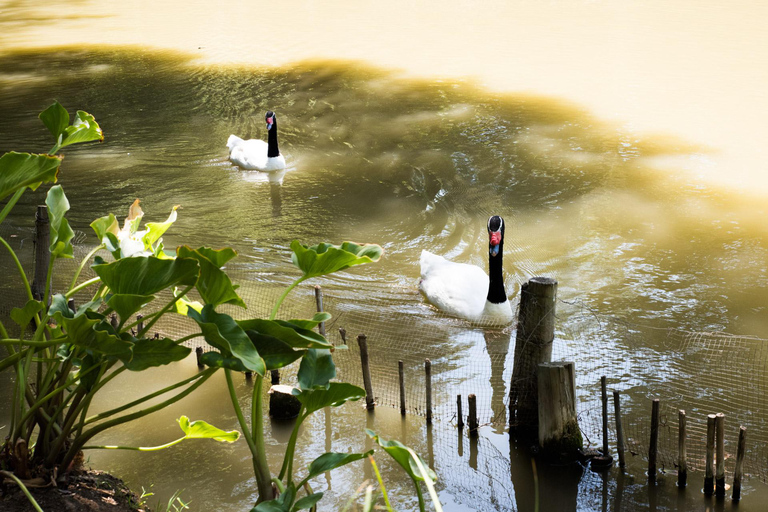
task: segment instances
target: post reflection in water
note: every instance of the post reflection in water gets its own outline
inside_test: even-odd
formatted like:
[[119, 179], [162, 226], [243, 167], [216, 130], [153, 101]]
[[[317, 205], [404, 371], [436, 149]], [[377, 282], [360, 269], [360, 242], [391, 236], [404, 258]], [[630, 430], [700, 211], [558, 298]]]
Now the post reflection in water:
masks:
[[492, 416], [492, 423], [495, 434], [503, 434], [507, 423], [507, 407], [504, 402], [507, 393], [504, 376], [505, 364], [509, 348], [511, 333], [505, 329], [503, 330], [485, 330], [484, 335], [486, 347], [490, 360], [490, 384], [492, 392], [491, 404]]
[[521, 443], [511, 440], [510, 445], [510, 466], [511, 478], [514, 489], [517, 510], [524, 511], [536, 509], [537, 496], [540, 511], [568, 511], [577, 510], [579, 484], [584, 473], [584, 467], [577, 463], [562, 465], [555, 465], [537, 461], [534, 468], [533, 458], [528, 448]]

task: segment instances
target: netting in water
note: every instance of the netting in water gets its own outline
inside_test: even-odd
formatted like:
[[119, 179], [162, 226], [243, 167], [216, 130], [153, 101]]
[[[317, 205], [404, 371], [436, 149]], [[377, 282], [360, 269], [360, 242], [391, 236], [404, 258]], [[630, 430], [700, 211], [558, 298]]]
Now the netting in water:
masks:
[[[574, 361], [576, 369], [577, 412], [586, 443], [594, 447], [602, 444], [600, 376], [606, 376], [609, 391], [610, 445], [615, 448], [612, 390], [620, 391], [627, 450], [631, 455], [646, 459], [650, 436], [651, 399], [661, 400], [658, 458], [660, 468], [673, 469], [677, 460], [678, 410], [683, 409], [687, 412], [689, 469], [704, 469], [707, 414], [725, 413], [726, 472], [733, 472], [739, 425], [747, 427], [745, 471], [766, 481], [768, 440], [766, 393], [768, 350], [767, 340], [716, 333], [704, 333], [642, 326], [594, 312], [581, 303], [557, 299], [556, 337], [552, 347], [552, 361]], [[365, 299], [346, 292], [337, 295], [330, 286], [323, 293], [325, 311], [333, 315], [325, 327], [328, 339], [337, 346], [344, 343], [339, 329], [346, 331], [346, 348], [334, 351], [339, 379], [363, 386], [357, 335], [366, 334], [374, 393], [378, 406], [400, 407], [398, 362], [403, 360], [407, 414], [425, 415], [425, 359], [431, 360], [433, 417], [436, 422], [456, 423], [457, 396], [462, 395], [463, 414], [467, 415], [467, 395], [475, 394], [479, 421], [503, 432], [508, 422], [508, 394], [514, 359], [515, 325], [500, 329], [477, 328], [424, 307], [370, 307]], [[233, 282], [242, 285], [237, 291], [248, 305], [248, 310], [232, 307], [223, 311], [237, 318], [267, 317], [285, 283], [275, 283], [275, 275], [263, 275], [243, 266], [226, 269]], [[307, 318], [316, 311], [315, 293], [312, 286], [296, 289], [280, 309], [280, 318]], [[165, 336], [180, 338], [198, 330], [194, 321], [178, 315], [168, 315], [153, 328]], [[26, 269], [31, 269], [32, 247], [30, 231], [6, 231], [3, 238], [14, 241]], [[19, 287], [9, 278], [0, 301], [0, 316], [7, 319], [11, 308], [27, 302]], [[77, 245], [75, 259], [58, 261], [63, 275], [69, 276], [89, 248]], [[13, 262], [4, 257], [0, 259], [0, 270], [7, 276], [14, 276]], [[188, 341], [189, 346], [206, 346], [202, 337]], [[283, 377], [288, 384], [294, 370], [287, 369]], [[80, 280], [93, 277], [86, 271]], [[66, 283], [54, 283], [54, 290]], [[76, 300], [88, 300], [85, 293]]]

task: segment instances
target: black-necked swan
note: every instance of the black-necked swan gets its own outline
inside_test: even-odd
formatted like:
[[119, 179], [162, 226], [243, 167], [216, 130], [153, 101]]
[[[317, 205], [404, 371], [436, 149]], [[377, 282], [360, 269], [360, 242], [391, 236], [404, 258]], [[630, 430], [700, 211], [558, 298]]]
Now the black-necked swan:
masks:
[[272, 111], [268, 111], [265, 116], [268, 133], [268, 142], [257, 139], [244, 140], [234, 134], [229, 137], [227, 144], [229, 151], [229, 160], [243, 169], [270, 172], [285, 169], [286, 165], [284, 157], [279, 152], [277, 137], [277, 117]]
[[502, 266], [504, 235], [504, 220], [497, 215], [490, 217], [487, 225], [489, 240], [489, 272], [488, 276], [479, 266], [453, 262], [424, 250], [421, 254], [420, 262], [421, 270], [420, 290], [429, 302], [445, 313], [477, 323], [488, 325], [508, 325], [514, 318], [512, 307], [507, 297], [502, 276]]

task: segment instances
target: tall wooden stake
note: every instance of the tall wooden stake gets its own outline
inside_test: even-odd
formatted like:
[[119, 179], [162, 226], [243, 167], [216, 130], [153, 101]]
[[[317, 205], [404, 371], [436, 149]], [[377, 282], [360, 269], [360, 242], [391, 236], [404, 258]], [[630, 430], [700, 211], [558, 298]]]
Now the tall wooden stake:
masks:
[[429, 359], [425, 359], [425, 370], [426, 392], [426, 420], [428, 424], [432, 424], [432, 393], [431, 370], [431, 362]]
[[715, 421], [716, 417], [713, 413], [707, 416], [707, 435], [706, 452], [705, 469], [704, 492], [707, 495], [712, 495], [714, 490], [714, 464], [715, 428]]
[[733, 492], [732, 497], [733, 501], [740, 501], [741, 483], [743, 475], [743, 465], [745, 453], [745, 447], [746, 427], [740, 425], [739, 433], [736, 464], [734, 473]]
[[[322, 313], [323, 311], [323, 297], [322, 288], [317, 284], [314, 289], [315, 293], [316, 305], [317, 312]], [[326, 333], [325, 326], [325, 322], [321, 322], [318, 326], [318, 332], [324, 337]]]
[[457, 425], [460, 431], [464, 426], [463, 414], [462, 409], [462, 403], [461, 394], [457, 395], [457, 414], [458, 420]]
[[37, 300], [42, 300], [45, 292], [47, 272], [50, 261], [49, 240], [49, 219], [47, 206], [43, 205], [38, 205], [35, 219], [35, 237], [34, 241], [35, 257], [34, 278], [31, 286], [33, 297]]
[[613, 391], [614, 405], [616, 426], [617, 446], [617, 450], [619, 458], [619, 466], [623, 468], [625, 465], [625, 459], [624, 438], [622, 421], [621, 417], [620, 400], [619, 391]]
[[725, 496], [725, 479], [724, 456], [724, 414], [719, 412], [716, 416], [716, 464], [715, 495], [721, 498]]
[[659, 421], [659, 399], [653, 399], [652, 404], [651, 430], [650, 439], [648, 471], [648, 476], [651, 481], [655, 481], [656, 477], [657, 465], [656, 463], [657, 455]]
[[468, 395], [469, 413], [469, 431], [471, 437], [477, 437], [479, 425], [477, 415], [476, 398], [477, 397], [473, 394]]
[[399, 386], [400, 394], [400, 409], [401, 415], [405, 416], [406, 414], [405, 384], [404, 381], [404, 364], [402, 360], [399, 360], [398, 363]]
[[687, 458], [686, 439], [687, 435], [686, 430], [686, 414], [685, 410], [679, 410], [679, 425], [678, 446], [679, 450], [678, 465], [678, 485], [681, 489], [687, 486]]
[[203, 368], [204, 366], [201, 361], [201, 357], [203, 353], [203, 348], [198, 346], [195, 350], [197, 363], [198, 368]]
[[609, 455], [608, 438], [608, 404], [606, 384], [606, 376], [601, 376], [601, 390], [602, 412], [602, 423], [603, 439], [602, 448], [603, 456]]
[[363, 334], [361, 334], [357, 337], [360, 353], [364, 385], [366, 393], [366, 409], [371, 410], [375, 407], [375, 403], [372, 388], [367, 341], [367, 337]]

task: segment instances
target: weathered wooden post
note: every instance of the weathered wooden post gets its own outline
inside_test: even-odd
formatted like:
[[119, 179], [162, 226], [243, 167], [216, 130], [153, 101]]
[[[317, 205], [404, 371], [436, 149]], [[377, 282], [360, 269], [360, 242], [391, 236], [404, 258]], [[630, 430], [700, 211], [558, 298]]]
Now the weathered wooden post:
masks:
[[736, 464], [734, 474], [732, 501], [740, 501], [741, 484], [743, 473], [743, 465], [745, 453], [745, 445], [746, 427], [740, 425], [739, 433]]
[[[322, 289], [318, 284], [314, 288], [315, 293], [316, 305], [317, 312], [322, 313], [323, 311], [323, 298]], [[325, 326], [325, 322], [321, 322], [318, 326], [318, 332], [324, 337], [326, 333]]]
[[431, 363], [430, 359], [425, 359], [425, 372], [426, 394], [426, 418], [427, 424], [432, 424], [432, 393], [431, 370]]
[[68, 308], [74, 313], [76, 312], [76, 306], [75, 301], [73, 298], [69, 298], [67, 304], [68, 304]]
[[457, 414], [458, 420], [457, 425], [460, 431], [461, 430], [462, 430], [464, 426], [463, 414], [462, 409], [462, 403], [461, 394], [457, 395]]
[[707, 435], [706, 452], [705, 469], [704, 492], [707, 495], [712, 495], [714, 490], [714, 463], [715, 427], [715, 422], [716, 416], [713, 414], [709, 414], [707, 418]]
[[538, 442], [546, 456], [559, 458], [572, 456], [584, 445], [576, 414], [575, 399], [575, 366], [573, 362], [555, 362], [553, 363], [541, 363], [538, 367]]
[[602, 434], [603, 438], [602, 449], [603, 456], [609, 456], [608, 435], [608, 404], [606, 384], [606, 376], [601, 376], [601, 391], [602, 413]]
[[557, 280], [545, 277], [533, 277], [521, 287], [513, 371], [510, 385], [509, 404], [510, 427], [530, 435], [537, 433], [538, 411], [538, 364], [551, 362], [552, 346], [554, 335]]
[[364, 334], [360, 334], [357, 338], [358, 344], [360, 351], [361, 362], [364, 385], [364, 388], [366, 392], [366, 409], [371, 410], [375, 407], [375, 403], [372, 388], [367, 342], [367, 338]]
[[719, 412], [716, 416], [716, 468], [715, 491], [716, 497], [721, 498], [725, 496], [725, 479], [724, 456], [724, 414]]
[[137, 327], [137, 331], [139, 332], [143, 331], [144, 327], [143, 319], [143, 315], [137, 315], [137, 322], [138, 320]]
[[406, 414], [405, 386], [404, 379], [404, 364], [402, 360], [398, 360], [398, 365], [399, 386], [400, 396], [400, 409], [401, 415], [405, 416]]
[[648, 479], [655, 482], [657, 467], [657, 452], [658, 442], [659, 420], [659, 407], [660, 403], [659, 399], [653, 399], [652, 404], [652, 410], [651, 425], [648, 469]]
[[286, 420], [296, 418], [301, 410], [301, 403], [296, 396], [292, 394], [293, 388], [291, 385], [272, 385], [268, 392], [269, 396], [269, 415], [273, 418], [281, 420]]
[[478, 436], [478, 432], [479, 424], [477, 415], [476, 398], [476, 394], [468, 394], [468, 412], [469, 416], [468, 418], [470, 437], [474, 438]]
[[43, 205], [38, 205], [35, 219], [35, 237], [34, 242], [35, 258], [34, 275], [31, 289], [35, 300], [41, 301], [45, 292], [47, 274], [50, 261], [49, 240], [49, 219], [47, 206]]
[[613, 392], [616, 427], [617, 445], [617, 450], [619, 458], [619, 465], [621, 468], [625, 467], [625, 454], [624, 441], [623, 426], [621, 417], [620, 400], [619, 392], [614, 390]]
[[112, 327], [116, 330], [117, 330], [119, 326], [119, 322], [116, 314], [112, 313], [110, 317], [110, 323]]
[[201, 357], [203, 354], [203, 348], [199, 346], [195, 349], [196, 356], [196, 360], [198, 368], [202, 368], [205, 366], [204, 365], [201, 361]]
[[678, 486], [683, 489], [687, 484], [687, 456], [686, 439], [687, 435], [686, 430], [686, 412], [683, 410], [679, 410], [679, 425], [678, 446], [679, 450], [678, 465]]

